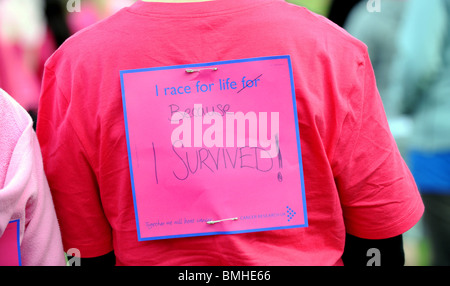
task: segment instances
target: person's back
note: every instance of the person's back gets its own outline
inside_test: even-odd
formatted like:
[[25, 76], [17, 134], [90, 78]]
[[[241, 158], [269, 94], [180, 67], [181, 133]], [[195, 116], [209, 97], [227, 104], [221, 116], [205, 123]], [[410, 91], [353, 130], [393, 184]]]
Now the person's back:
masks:
[[[383, 111], [365, 46], [329, 21], [300, 7], [277, 0], [231, 0], [202, 3], [151, 3], [139, 2], [68, 40], [47, 63], [37, 131], [43, 150], [46, 170], [54, 196], [66, 248], [77, 247], [83, 257], [99, 256], [114, 250], [118, 265], [341, 265], [346, 232], [363, 238], [380, 239], [400, 235], [414, 225], [422, 215], [423, 207], [414, 183], [393, 141]], [[119, 72], [124, 70], [242, 59], [276, 55], [290, 55], [293, 65], [305, 181], [308, 227], [263, 232], [138, 242], [128, 161]], [[166, 106], [149, 106], [149, 111]], [[147, 122], [150, 131], [153, 122]]]

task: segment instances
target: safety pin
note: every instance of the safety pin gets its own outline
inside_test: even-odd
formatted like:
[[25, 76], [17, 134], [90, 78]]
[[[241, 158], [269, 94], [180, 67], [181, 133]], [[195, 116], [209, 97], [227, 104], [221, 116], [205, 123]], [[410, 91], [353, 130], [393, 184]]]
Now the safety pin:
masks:
[[199, 72], [203, 70], [209, 70], [216, 71], [219, 69], [216, 67], [212, 67], [214, 68], [209, 68], [193, 69], [187, 69], [185, 70], [187, 74], [188, 73], [192, 73]]
[[214, 221], [208, 221], [207, 224], [211, 224], [209, 225], [220, 223], [226, 221], [234, 221], [238, 220], [237, 216], [236, 218], [232, 218], [220, 220]]

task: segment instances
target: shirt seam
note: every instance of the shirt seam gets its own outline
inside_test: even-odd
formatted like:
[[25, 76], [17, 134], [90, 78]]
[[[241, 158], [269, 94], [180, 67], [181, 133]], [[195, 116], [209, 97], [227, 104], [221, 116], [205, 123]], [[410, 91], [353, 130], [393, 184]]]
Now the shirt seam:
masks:
[[[69, 117], [67, 117], [67, 122], [69, 123], [73, 130], [75, 135], [80, 143], [81, 146], [83, 151], [86, 155], [88, 161], [92, 169], [93, 166], [91, 157], [85, 146], [84, 142], [81, 139], [79, 135], [77, 130], [72, 122], [72, 119]], [[55, 81], [55, 84], [58, 90], [61, 94], [66, 102], [68, 107], [70, 104], [70, 102], [60, 87], [59, 88], [58, 81], [56, 76], [56, 72], [49, 67], [47, 65], [46, 69], [52, 73]]]
[[[354, 146], [356, 145], [359, 139], [361, 133], [362, 125], [362, 117], [364, 113], [365, 101], [365, 95], [364, 97], [365, 89], [365, 80], [367, 75], [365, 71], [364, 76], [364, 81], [362, 91], [363, 89], [363, 94], [362, 98], [361, 109], [358, 119], [357, 135], [356, 136], [355, 143], [352, 144], [353, 146], [351, 153], [349, 157], [349, 161], [350, 161], [354, 154], [355, 150]], [[341, 126], [339, 137], [335, 146], [333, 153], [333, 157], [332, 157], [330, 162], [333, 162], [335, 158], [336, 153], [335, 151], [337, 146], [341, 140], [342, 132], [342, 130], [344, 123]], [[350, 163], [346, 162], [348, 163], [340, 169], [334, 176], [337, 177], [343, 172], [348, 165]], [[363, 61], [358, 63], [358, 67], [365, 67], [366, 65], [366, 60]], [[349, 103], [349, 99], [347, 96], [347, 102], [350, 107], [351, 104]], [[348, 110], [345, 117], [349, 116], [349, 112]]]
[[173, 18], [171, 19], [180, 18], [198, 18], [211, 17], [244, 12], [255, 8], [256, 7], [261, 7], [271, 5], [278, 2], [267, 1], [266, 3], [255, 3], [249, 4], [245, 7], [233, 8], [217, 11], [213, 11], [188, 15], [189, 14], [170, 14], [168, 15], [154, 12], [154, 13], [150, 12], [146, 13], [142, 12], [143, 13], [132, 11], [131, 7], [128, 7], [124, 10], [129, 13], [146, 17], [157, 18]]

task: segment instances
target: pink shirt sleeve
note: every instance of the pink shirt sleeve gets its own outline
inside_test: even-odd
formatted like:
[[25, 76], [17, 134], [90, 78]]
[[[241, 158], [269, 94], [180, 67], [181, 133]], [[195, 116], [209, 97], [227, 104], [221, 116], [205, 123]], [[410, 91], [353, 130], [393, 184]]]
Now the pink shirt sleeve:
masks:
[[405, 232], [415, 224], [423, 214], [424, 208], [421, 198], [414, 180], [398, 149], [395, 141], [390, 131], [382, 103], [377, 89], [372, 66], [366, 52], [363, 60], [360, 64], [358, 74], [361, 75], [352, 90], [348, 99], [349, 111], [342, 127], [334, 158], [332, 162], [343, 210], [343, 214], [347, 232], [358, 237], [370, 239], [381, 239], [396, 236]]
[[[64, 249], [76, 248], [80, 251], [80, 255], [87, 258], [100, 256], [112, 251], [112, 230], [103, 210], [96, 173], [92, 166], [91, 157], [81, 140], [82, 136], [73, 124], [72, 119], [78, 111], [69, 91], [71, 87], [67, 85], [63, 87], [59, 86], [54, 70], [47, 68], [44, 73], [42, 94], [39, 109], [37, 132], [44, 160], [45, 169], [53, 198], [55, 203], [55, 207], [60, 223]], [[85, 117], [96, 116], [87, 111]]]
[[0, 157], [0, 164], [5, 168], [0, 168], [4, 178], [0, 183], [0, 235], [5, 226], [11, 221], [19, 220], [20, 230], [20, 250], [22, 265], [27, 266], [35, 266], [54, 265], [61, 266], [65, 265], [65, 260], [60, 231], [46, 177], [43, 169], [42, 158], [38, 141], [32, 126], [32, 120], [24, 109], [10, 97], [0, 91], [0, 126], [2, 137], [0, 141], [0, 149], [3, 154], [8, 153], [7, 157]]

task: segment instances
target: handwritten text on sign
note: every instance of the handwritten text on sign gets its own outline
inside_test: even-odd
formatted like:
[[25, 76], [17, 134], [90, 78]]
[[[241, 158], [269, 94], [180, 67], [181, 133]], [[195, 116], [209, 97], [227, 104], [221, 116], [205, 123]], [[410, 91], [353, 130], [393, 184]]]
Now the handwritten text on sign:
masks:
[[299, 134], [290, 60], [289, 56], [280, 56], [200, 64], [121, 71], [122, 90], [132, 184], [139, 240], [164, 239], [168, 238], [249, 232], [307, 226]]

